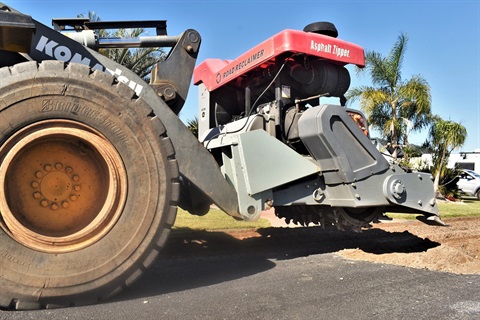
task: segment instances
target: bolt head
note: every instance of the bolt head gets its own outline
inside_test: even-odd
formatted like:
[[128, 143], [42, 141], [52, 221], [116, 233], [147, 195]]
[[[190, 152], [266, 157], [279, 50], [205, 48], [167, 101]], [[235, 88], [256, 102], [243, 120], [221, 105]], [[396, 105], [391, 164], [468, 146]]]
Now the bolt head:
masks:
[[[190, 32], [188, 35], [189, 40], [194, 43], [198, 42], [199, 40], [198, 34], [193, 32]], [[189, 46], [191, 46], [190, 44]]]
[[396, 184], [393, 189], [394, 189], [394, 192], [399, 195], [403, 193], [404, 191], [405, 190], [403, 185], [399, 183], [400, 184]]
[[165, 88], [163, 93], [166, 99], [172, 99], [174, 98], [176, 94], [174, 90], [172, 88], [168, 87], [166, 88]]
[[405, 191], [405, 187], [402, 181], [398, 179], [391, 182], [389, 191], [394, 198], [399, 199], [401, 198]]

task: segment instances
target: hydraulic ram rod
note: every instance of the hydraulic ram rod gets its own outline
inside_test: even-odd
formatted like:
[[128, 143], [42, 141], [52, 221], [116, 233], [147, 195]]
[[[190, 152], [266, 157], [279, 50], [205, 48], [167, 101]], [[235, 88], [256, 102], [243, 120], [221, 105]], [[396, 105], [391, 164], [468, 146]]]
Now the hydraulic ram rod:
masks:
[[133, 48], [156, 47], [174, 47], [180, 38], [179, 36], [143, 36], [145, 37], [127, 38], [98, 38], [98, 48]]
[[156, 36], [148, 36], [129, 38], [111, 37], [113, 38], [97, 38], [93, 30], [84, 30], [80, 32], [66, 32], [63, 34], [89, 48], [96, 50], [103, 48], [133, 48], [156, 47], [174, 47], [180, 39], [180, 36], [168, 36], [164, 35]]

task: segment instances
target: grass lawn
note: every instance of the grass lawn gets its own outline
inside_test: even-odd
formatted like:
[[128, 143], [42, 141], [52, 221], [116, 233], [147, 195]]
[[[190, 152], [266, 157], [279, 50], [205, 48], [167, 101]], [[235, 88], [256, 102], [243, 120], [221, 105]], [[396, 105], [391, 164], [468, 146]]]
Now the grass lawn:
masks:
[[[480, 217], [480, 201], [466, 198], [461, 201], [455, 202], [438, 202], [438, 205], [441, 218], [443, 220], [450, 218], [463, 217]], [[416, 215], [412, 214], [405, 214], [387, 213], [387, 216], [394, 218], [401, 219], [415, 219]]]
[[252, 222], [237, 220], [218, 209], [212, 209], [204, 216], [198, 216], [192, 215], [185, 211], [179, 208], [178, 211], [176, 220], [173, 229], [184, 229], [207, 230], [224, 230], [233, 229], [256, 228], [266, 228], [270, 227], [269, 220], [261, 218], [256, 221]]

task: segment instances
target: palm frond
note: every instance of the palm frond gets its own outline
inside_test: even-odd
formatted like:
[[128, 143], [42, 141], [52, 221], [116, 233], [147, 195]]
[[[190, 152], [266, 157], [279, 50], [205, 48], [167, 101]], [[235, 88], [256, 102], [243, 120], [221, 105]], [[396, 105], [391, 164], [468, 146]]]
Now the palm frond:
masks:
[[419, 130], [425, 127], [432, 121], [431, 112], [431, 98], [429, 84], [421, 76], [414, 76], [404, 83], [401, 75], [408, 39], [407, 34], [401, 33], [387, 56], [374, 51], [367, 51], [365, 55], [366, 69], [369, 73], [373, 86], [364, 86], [351, 89], [346, 96], [353, 101], [359, 100], [361, 109], [366, 113], [370, 125], [384, 133], [385, 137], [395, 144], [401, 141], [407, 142], [409, 132]]
[[[118, 49], [103, 49], [99, 50], [100, 53], [106, 56], [110, 59], [128, 68], [147, 81], [152, 67], [157, 63], [165, 59], [165, 52], [159, 48], [120, 48]], [[136, 38], [142, 36], [147, 32], [142, 28], [130, 28], [128, 29], [118, 29], [114, 31], [104, 30], [97, 30], [100, 37]], [[88, 14], [90, 21], [101, 21], [100, 17], [96, 15], [92, 10]], [[85, 17], [85, 14], [81, 14], [77, 17]]]
[[403, 65], [404, 56], [405, 54], [408, 37], [404, 32], [398, 36], [397, 40], [389, 54], [387, 59], [388, 63], [388, 76], [391, 87], [396, 87], [400, 83], [402, 78], [401, 76], [401, 72]]

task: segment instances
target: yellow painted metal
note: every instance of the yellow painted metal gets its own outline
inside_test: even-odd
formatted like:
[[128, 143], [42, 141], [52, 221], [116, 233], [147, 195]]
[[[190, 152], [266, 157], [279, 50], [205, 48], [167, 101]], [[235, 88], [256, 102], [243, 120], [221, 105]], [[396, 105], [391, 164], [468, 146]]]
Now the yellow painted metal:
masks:
[[127, 176], [121, 157], [111, 143], [97, 131], [81, 123], [58, 119], [34, 123], [18, 131], [0, 147], [0, 210], [2, 218], [0, 225], [8, 235], [20, 243], [33, 249], [48, 253], [71, 252], [91, 245], [107, 234], [120, 216], [126, 200], [127, 188]]

